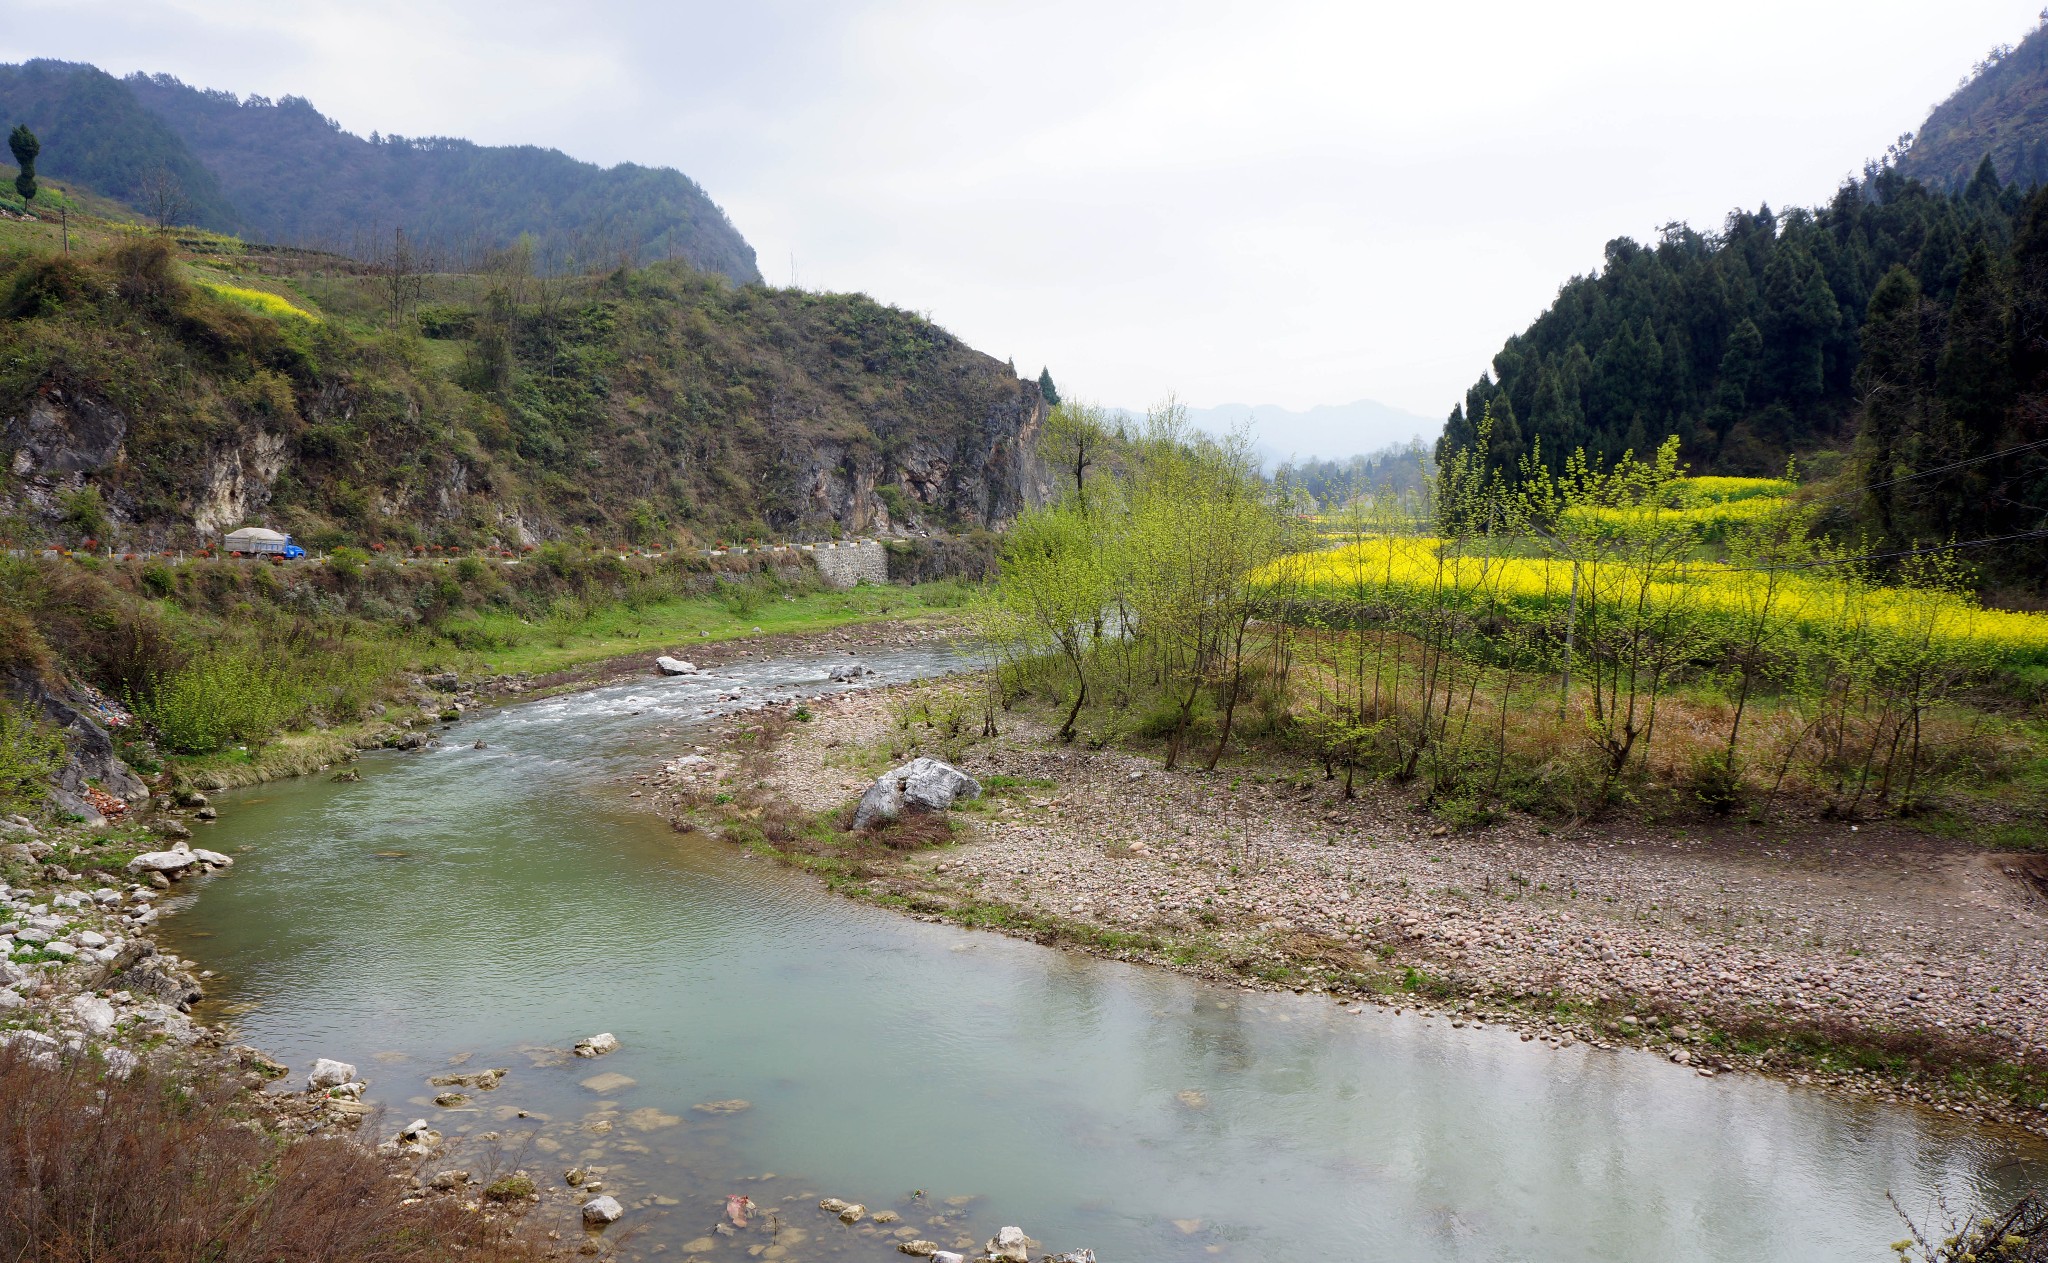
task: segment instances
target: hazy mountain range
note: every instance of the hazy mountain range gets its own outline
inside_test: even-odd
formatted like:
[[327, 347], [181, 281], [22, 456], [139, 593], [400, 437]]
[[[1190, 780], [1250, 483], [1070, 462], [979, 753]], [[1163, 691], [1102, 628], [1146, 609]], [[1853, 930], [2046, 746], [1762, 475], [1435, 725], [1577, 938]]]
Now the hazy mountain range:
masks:
[[[1319, 405], [1301, 411], [1275, 405], [1232, 403], [1187, 410], [1190, 422], [1202, 431], [1219, 436], [1249, 424], [1256, 451], [1269, 468], [1290, 460], [1337, 459], [1373, 452], [1417, 438], [1432, 445], [1444, 424], [1367, 398], [1343, 404]], [[1143, 410], [1117, 409], [1111, 410], [1137, 422], [1144, 418]]]

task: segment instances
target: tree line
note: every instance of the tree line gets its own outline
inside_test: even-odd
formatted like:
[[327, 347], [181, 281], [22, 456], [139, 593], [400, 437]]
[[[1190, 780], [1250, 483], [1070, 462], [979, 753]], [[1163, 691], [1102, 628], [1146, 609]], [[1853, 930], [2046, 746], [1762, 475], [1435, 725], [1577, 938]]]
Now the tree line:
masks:
[[1046, 464], [1062, 472], [1059, 500], [1023, 516], [1004, 542], [1000, 580], [982, 618], [992, 657], [987, 725], [1025, 696], [1051, 701], [1062, 740], [1159, 742], [1169, 763], [1215, 768], [1237, 742], [1306, 754], [1351, 795], [1362, 781], [1408, 786], [1452, 818], [1482, 819], [1508, 807], [1576, 816], [1649, 800], [1691, 811], [1769, 813], [1794, 790], [1806, 806], [1839, 815], [1928, 810], [1981, 755], [1995, 728], [1959, 704], [1994, 674], [1965, 569], [1944, 549], [1884, 564], [1827, 536], [1815, 502], [1775, 494], [1724, 520], [1699, 512], [1673, 436], [1644, 457], [1571, 453], [1554, 469], [1531, 452], [1512, 470], [1497, 464], [1489, 413], [1465, 447], [1444, 451], [1421, 500], [1359, 496], [1310, 527], [1300, 491], [1260, 476], [1246, 440], [1190, 434], [1173, 405], [1154, 410], [1141, 430], [1117, 430], [1087, 407], [1064, 404], [1046, 428]]

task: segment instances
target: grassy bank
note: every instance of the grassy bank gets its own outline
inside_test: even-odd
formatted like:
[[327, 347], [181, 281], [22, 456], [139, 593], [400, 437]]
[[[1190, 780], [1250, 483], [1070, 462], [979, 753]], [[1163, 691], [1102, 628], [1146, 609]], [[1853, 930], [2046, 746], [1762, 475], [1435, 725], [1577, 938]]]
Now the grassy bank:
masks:
[[[375, 730], [434, 719], [442, 710], [413, 684], [420, 675], [544, 675], [621, 657], [676, 652], [740, 637], [811, 632], [866, 622], [942, 615], [967, 601], [968, 591], [954, 582], [828, 590], [809, 567], [771, 558], [627, 557], [554, 545], [512, 563], [475, 556], [416, 563], [339, 551], [325, 566], [279, 566], [211, 558], [174, 566], [159, 559], [0, 557], [0, 669], [56, 685], [84, 684], [103, 697], [121, 755], [144, 777], [170, 777], [176, 768], [219, 785], [238, 784], [302, 772], [336, 761]], [[10, 706], [0, 772], [46, 757], [49, 737]], [[34, 776], [9, 780], [32, 799]]]

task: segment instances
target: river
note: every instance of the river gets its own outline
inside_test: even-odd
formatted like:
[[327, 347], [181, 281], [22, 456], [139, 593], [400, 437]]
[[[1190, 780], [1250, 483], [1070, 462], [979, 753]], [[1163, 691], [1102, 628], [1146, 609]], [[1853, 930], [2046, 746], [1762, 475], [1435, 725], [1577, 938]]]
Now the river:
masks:
[[[358, 784], [313, 777], [227, 794], [204, 843], [238, 857], [231, 872], [179, 890], [165, 943], [216, 972], [209, 1000], [251, 1041], [303, 1071], [317, 1055], [356, 1063], [387, 1110], [384, 1131], [420, 1116], [469, 1147], [455, 1166], [523, 1166], [545, 1183], [592, 1164], [627, 1208], [628, 1254], [669, 1259], [890, 1259], [899, 1228], [953, 1248], [1015, 1223], [1054, 1250], [1091, 1246], [1105, 1263], [1195, 1260], [1873, 1260], [1905, 1233], [1885, 1194], [1920, 1216], [2048, 1179], [2048, 1153], [2020, 1133], [1985, 1130], [1933, 1112], [1854, 1103], [1743, 1074], [1704, 1079], [1647, 1053], [1525, 1043], [1511, 1032], [1229, 987], [891, 914], [824, 893], [813, 880], [704, 837], [672, 833], [621, 781], [687, 749], [724, 691], [753, 698], [824, 692], [837, 655], [741, 660], [702, 678], [652, 679], [509, 707], [462, 724], [425, 752], [366, 756]], [[511, 1067], [503, 1086], [453, 1110], [434, 1107], [426, 1077], [454, 1068]], [[864, 657], [885, 683], [946, 669], [947, 651], [922, 647]], [[846, 1228], [814, 1207], [826, 1195], [901, 1214], [903, 1223]], [[710, 1231], [734, 1192], [778, 1213], [729, 1238]], [[623, 1049], [595, 1061], [560, 1055], [577, 1037], [615, 1032]], [[632, 1082], [584, 1087], [600, 1072]]]

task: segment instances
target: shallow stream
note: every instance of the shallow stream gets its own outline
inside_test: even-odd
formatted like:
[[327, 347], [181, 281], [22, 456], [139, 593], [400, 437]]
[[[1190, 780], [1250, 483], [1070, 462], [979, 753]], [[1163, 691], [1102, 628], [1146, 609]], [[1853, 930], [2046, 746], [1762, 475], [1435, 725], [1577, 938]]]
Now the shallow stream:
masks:
[[[571, 1166], [603, 1166], [606, 1189], [628, 1205], [629, 1254], [676, 1259], [889, 1259], [901, 1228], [955, 1249], [1016, 1223], [1054, 1251], [1090, 1245], [1105, 1263], [1163, 1260], [1885, 1260], [1903, 1231], [1885, 1193], [1919, 1216], [1944, 1197], [1957, 1209], [2048, 1177], [2048, 1152], [2016, 1133], [1983, 1130], [1936, 1113], [1848, 1102], [1743, 1074], [1704, 1079], [1647, 1053], [1548, 1048], [1503, 1031], [1226, 987], [890, 914], [823, 893], [812, 880], [698, 835], [675, 835], [620, 782], [686, 750], [724, 691], [756, 698], [831, 691], [825, 672], [846, 655], [739, 661], [703, 678], [655, 679], [506, 708], [448, 731], [440, 747], [364, 758], [359, 784], [314, 777], [221, 796], [222, 819], [203, 839], [239, 860], [164, 924], [168, 945], [220, 973], [209, 989], [249, 1041], [303, 1070], [318, 1055], [359, 1065], [390, 1130], [423, 1115], [452, 1138], [496, 1131], [501, 1162], [554, 1182]], [[503, 1085], [454, 1110], [433, 1107], [426, 1077], [455, 1068], [511, 1067]], [[945, 670], [947, 652], [928, 648], [865, 656], [882, 683]], [[901, 1214], [902, 1223], [846, 1228], [815, 1208], [826, 1195]], [[711, 1232], [730, 1193], [777, 1211], [730, 1238]], [[577, 1037], [614, 1031], [624, 1048], [594, 1062], [560, 1055]], [[630, 1080], [601, 1091], [582, 1085], [599, 1073]], [[484, 1169], [476, 1146], [451, 1164]]]

